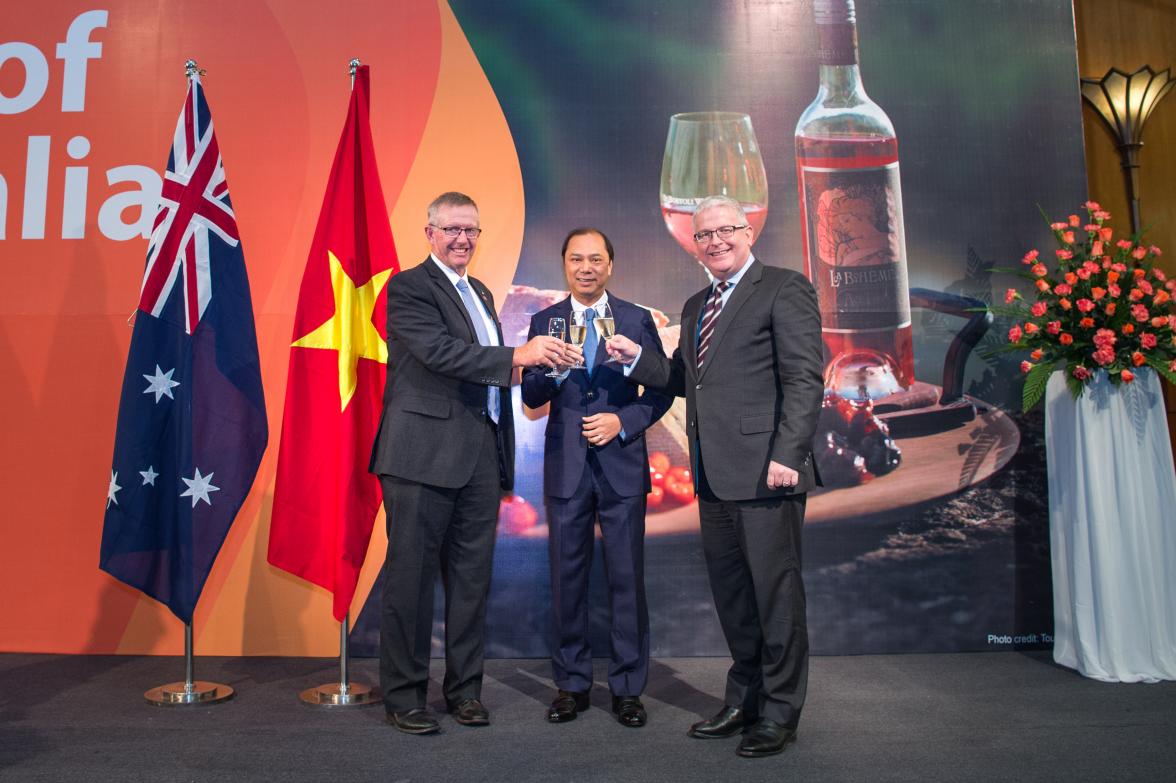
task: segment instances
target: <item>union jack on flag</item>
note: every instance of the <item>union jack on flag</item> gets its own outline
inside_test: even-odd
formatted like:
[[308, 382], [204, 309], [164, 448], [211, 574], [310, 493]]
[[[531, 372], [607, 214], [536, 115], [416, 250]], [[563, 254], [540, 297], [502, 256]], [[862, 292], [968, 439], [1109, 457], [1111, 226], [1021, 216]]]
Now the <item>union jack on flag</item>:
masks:
[[147, 261], [124, 375], [107, 496], [99, 567], [168, 606], [179, 619], [190, 623], [200, 593], [231, 525], [252, 486], [268, 437], [268, 432], [251, 298], [242, 249], [209, 111], [197, 76], [193, 74], [173, 142]]
[[168, 164], [163, 183], [160, 203], [149, 244], [147, 263], [142, 285], [139, 309], [158, 317], [178, 283], [183, 294], [185, 330], [191, 335], [208, 306], [212, 293], [209, 253], [210, 231], [229, 246], [237, 246], [239, 238], [234, 212], [229, 201], [225, 174], [209, 111], [197, 75], [193, 75], [184, 108], [177, 123]]

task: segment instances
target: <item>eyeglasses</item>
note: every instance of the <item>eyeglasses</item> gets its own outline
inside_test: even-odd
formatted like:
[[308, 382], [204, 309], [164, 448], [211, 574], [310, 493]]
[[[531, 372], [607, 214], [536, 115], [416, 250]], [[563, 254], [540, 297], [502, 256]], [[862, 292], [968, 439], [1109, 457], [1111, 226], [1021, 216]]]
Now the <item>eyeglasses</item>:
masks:
[[449, 226], [443, 227], [430, 224], [431, 227], [440, 231], [448, 238], [456, 238], [464, 232], [469, 239], [477, 239], [482, 232], [481, 228], [467, 228], [456, 226]]
[[693, 234], [693, 239], [698, 243], [703, 243], [709, 241], [713, 235], [717, 235], [718, 238], [725, 241], [731, 238], [735, 231], [748, 228], [748, 225], [735, 226], [731, 225], [721, 226], [713, 230], [709, 230], [699, 231]]

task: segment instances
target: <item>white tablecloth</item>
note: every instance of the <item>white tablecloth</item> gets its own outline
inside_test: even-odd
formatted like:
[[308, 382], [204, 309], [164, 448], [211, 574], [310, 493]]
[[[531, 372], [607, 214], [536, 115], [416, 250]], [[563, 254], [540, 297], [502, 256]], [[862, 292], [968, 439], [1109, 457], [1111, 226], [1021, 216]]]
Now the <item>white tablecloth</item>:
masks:
[[1046, 394], [1046, 431], [1055, 622], [1054, 660], [1096, 680], [1124, 682], [1151, 682], [1176, 679], [1176, 480], [1161, 387], [1155, 372], [1141, 371], [1133, 384], [1114, 387], [1102, 372], [1075, 403], [1059, 371], [1050, 378]]

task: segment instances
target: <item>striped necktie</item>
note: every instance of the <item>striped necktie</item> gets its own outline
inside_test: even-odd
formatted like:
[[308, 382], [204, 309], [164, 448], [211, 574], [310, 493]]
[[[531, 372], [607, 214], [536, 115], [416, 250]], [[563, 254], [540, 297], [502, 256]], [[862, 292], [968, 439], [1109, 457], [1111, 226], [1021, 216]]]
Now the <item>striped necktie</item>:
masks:
[[717, 284], [707, 302], [701, 322], [698, 341], [697, 360], [697, 366], [700, 371], [703, 365], [706, 353], [719, 315], [722, 308], [722, 295], [730, 286], [729, 282], [724, 281]]

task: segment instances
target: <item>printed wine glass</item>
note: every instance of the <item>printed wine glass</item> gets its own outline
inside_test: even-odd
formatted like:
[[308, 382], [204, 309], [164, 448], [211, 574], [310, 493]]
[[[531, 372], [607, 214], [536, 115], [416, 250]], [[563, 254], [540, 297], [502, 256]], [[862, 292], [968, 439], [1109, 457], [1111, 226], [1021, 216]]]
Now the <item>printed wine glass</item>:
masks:
[[765, 224], [768, 207], [768, 183], [760, 149], [749, 115], [729, 112], [693, 112], [671, 115], [662, 168], [660, 188], [660, 206], [667, 229], [689, 255], [695, 256], [693, 217], [698, 204], [708, 195], [726, 195], [740, 202], [757, 237]]

